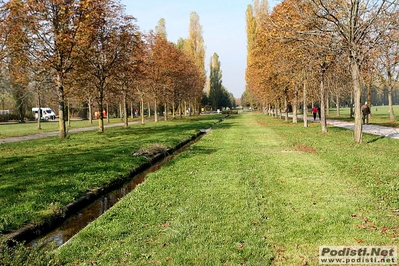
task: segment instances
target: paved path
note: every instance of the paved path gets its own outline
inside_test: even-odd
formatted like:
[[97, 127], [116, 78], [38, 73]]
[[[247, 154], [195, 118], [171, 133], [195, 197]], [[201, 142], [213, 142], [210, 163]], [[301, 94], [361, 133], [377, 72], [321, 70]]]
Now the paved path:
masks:
[[[397, 128], [387, 127], [369, 124], [367, 125], [363, 125], [363, 133], [366, 133], [374, 135], [387, 137], [395, 139], [399, 139], [399, 129]], [[332, 125], [336, 127], [345, 128], [351, 130], [355, 129], [354, 128], [354, 123], [352, 122], [348, 122], [336, 120], [331, 120], [327, 119], [327, 124]]]
[[[48, 132], [35, 134], [31, 135], [16, 137], [12, 137], [8, 138], [0, 139], [0, 144], [7, 143], [17, 142], [22, 141], [37, 139], [55, 136], [56, 136], [60, 135], [59, 134], [58, 130], [57, 132]], [[68, 130], [68, 134], [73, 133], [80, 132], [97, 130], [99, 126], [91, 126], [93, 127], [88, 127], [72, 129]], [[104, 125], [105, 128], [116, 127], [125, 125], [122, 123], [117, 123], [115, 124], [110, 124]], [[131, 122], [128, 124], [133, 124], [138, 122]]]
[[[363, 133], [371, 134], [374, 135], [387, 137], [395, 139], [399, 139], [399, 128], [388, 127], [370, 124], [366, 124], [368, 125], [363, 125]], [[354, 130], [354, 122], [349, 122], [337, 120], [327, 119], [327, 124], [330, 125], [337, 127], [344, 128], [350, 130]], [[313, 123], [315, 122], [319, 123], [320, 122], [317, 118], [314, 122], [313, 117], [309, 116], [308, 116], [308, 121]], [[304, 120], [303, 119], [302, 115], [298, 115], [298, 119]], [[289, 116], [292, 117], [292, 115]]]

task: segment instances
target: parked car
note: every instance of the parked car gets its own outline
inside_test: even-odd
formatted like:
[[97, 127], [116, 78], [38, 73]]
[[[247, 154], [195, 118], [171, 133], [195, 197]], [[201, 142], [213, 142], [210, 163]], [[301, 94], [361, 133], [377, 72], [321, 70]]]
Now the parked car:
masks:
[[[56, 115], [52, 109], [47, 107], [41, 107], [40, 110], [40, 116], [41, 120], [54, 120], [56, 117]], [[39, 108], [32, 108], [32, 112], [34, 113], [35, 119], [38, 119], [39, 115]]]

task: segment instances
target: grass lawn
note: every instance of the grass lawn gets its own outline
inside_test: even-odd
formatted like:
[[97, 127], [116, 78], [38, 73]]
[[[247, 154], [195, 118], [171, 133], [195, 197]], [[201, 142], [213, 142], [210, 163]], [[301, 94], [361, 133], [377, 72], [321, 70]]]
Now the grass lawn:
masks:
[[308, 128], [259, 114], [252, 113], [231, 117], [219, 124], [206, 136], [157, 172], [149, 175], [145, 181], [101, 217], [87, 227], [52, 255], [53, 262], [62, 265], [274, 265], [318, 265], [318, 247], [324, 245], [342, 246], [347, 245], [361, 246], [370, 245], [398, 245], [399, 227], [399, 166], [397, 162], [399, 141], [364, 134], [364, 144], [353, 145], [352, 131], [330, 127], [328, 134], [321, 134], [319, 125], [312, 122]]
[[[373, 106], [369, 109], [371, 109], [370, 123], [382, 126], [395, 127], [399, 127], [399, 121], [391, 122], [390, 121], [389, 106]], [[340, 108], [340, 116], [337, 116], [337, 109], [335, 108], [331, 108], [330, 111], [330, 115], [329, 113], [328, 118], [333, 119], [338, 119], [348, 121], [354, 121], [354, 118], [350, 119], [350, 108]], [[393, 105], [394, 113], [397, 116], [399, 113], [399, 105]]]
[[95, 131], [70, 134], [66, 140], [61, 141], [56, 137], [13, 143], [0, 144], [0, 204], [1, 208], [0, 217], [0, 240], [8, 233], [30, 223], [41, 224], [55, 216], [63, 213], [66, 205], [89, 192], [102, 187], [121, 177], [128, 175], [130, 171], [146, 161], [145, 158], [132, 156], [132, 154], [141, 148], [147, 148], [157, 144], [170, 148], [175, 146], [182, 141], [188, 139], [203, 128], [208, 128], [223, 116], [205, 116], [180, 119], [164, 122], [131, 125], [128, 130], [121, 127], [106, 129], [104, 134], [100, 134]]
[[[36, 134], [47, 132], [58, 132], [58, 125], [59, 125], [58, 121], [41, 121], [41, 127], [40, 131], [37, 127], [37, 121], [28, 121], [25, 123], [8, 123], [0, 124], [0, 139], [3, 138], [15, 137]], [[98, 120], [93, 120], [93, 124], [90, 124], [89, 120], [71, 120], [69, 125], [67, 120], [66, 125], [68, 130], [77, 128], [88, 127], [94, 127], [98, 126]], [[104, 120], [104, 125], [119, 123], [123, 123], [120, 118], [110, 118], [109, 124], [105, 118]], [[136, 119], [129, 119], [129, 122], [138, 121], [137, 117]]]

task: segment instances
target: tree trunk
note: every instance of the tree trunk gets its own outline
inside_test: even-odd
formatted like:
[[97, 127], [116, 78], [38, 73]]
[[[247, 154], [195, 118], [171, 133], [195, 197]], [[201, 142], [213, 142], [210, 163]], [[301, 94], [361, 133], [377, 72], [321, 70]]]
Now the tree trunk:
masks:
[[308, 117], [307, 100], [307, 82], [305, 78], [303, 85], [303, 115], [304, 127], [308, 127]]
[[164, 120], [167, 121], [167, 103], [165, 103], [164, 106]]
[[148, 102], [148, 118], [152, 117], [151, 116], [151, 111], [150, 102]]
[[127, 101], [126, 103], [127, 94], [125, 90], [123, 93], [123, 111], [124, 117], [123, 115], [124, 123], [124, 128], [129, 128], [128, 119], [128, 118]]
[[106, 112], [107, 122], [110, 123], [109, 107], [109, 104], [107, 101], [106, 108]]
[[338, 118], [340, 115], [340, 98], [338, 94], [336, 96], [336, 110], [337, 108], [336, 114]]
[[[103, 94], [101, 93], [100, 92], [100, 96], [98, 104], [99, 105], [98, 109], [99, 107], [99, 117], [98, 132], [103, 133], [104, 131], [104, 124], [103, 109], [104, 111], [103, 104], [103, 99], [101, 95]], [[107, 115], [108, 116], [109, 116], [108, 112]]]
[[285, 93], [284, 102], [284, 116], [285, 122], [288, 122], [289, 120], [289, 115], [288, 110], [289, 112], [288, 103], [288, 99], [287, 92]]
[[70, 102], [68, 98], [67, 103], [67, 111], [68, 123], [68, 127], [72, 126], [71, 125], [71, 115], [70, 106]]
[[294, 97], [294, 101], [292, 106], [293, 110], [293, 123], [296, 124], [298, 123], [298, 109], [297, 111], [298, 103], [298, 88], [296, 85], [295, 90]]
[[57, 85], [58, 99], [59, 119], [59, 137], [61, 140], [65, 139], [65, 138], [67, 134], [65, 120], [65, 115], [64, 111], [65, 105], [65, 98], [63, 84], [62, 77], [60, 73], [58, 73], [57, 76]]
[[327, 98], [326, 96], [326, 116], [329, 115], [330, 115], [330, 97], [329, 94]]
[[144, 123], [144, 99], [142, 95], [141, 96], [140, 108], [141, 118], [141, 122], [143, 126]]
[[157, 106], [157, 100], [155, 96], [154, 101], [154, 114], [155, 118], [154, 121], [157, 122], [158, 122]]
[[352, 55], [350, 59], [351, 67], [351, 72], [353, 84], [354, 100], [355, 115], [354, 136], [354, 142], [357, 143], [361, 143], [362, 141], [362, 124], [361, 103], [361, 88], [359, 66], [357, 62], [356, 61], [356, 56]]
[[325, 69], [322, 69], [321, 72], [320, 91], [320, 105], [321, 119], [320, 123], [321, 125], [322, 133], [327, 133], [328, 131], [326, 121], [325, 107], [326, 109], [325, 100], [325, 86], [324, 82], [325, 76]]
[[[390, 71], [388, 71], [388, 102], [389, 106], [390, 122], [395, 122], [395, 117], [393, 107], [393, 96], [392, 98], [393, 91], [392, 76]], [[371, 109], [371, 104], [369, 104], [370, 106]]]
[[350, 100], [350, 118], [353, 118], [354, 112], [353, 108], [354, 104], [353, 96], [354, 92], [354, 90], [351, 91]]
[[88, 115], [89, 123], [91, 124], [93, 123], [92, 112], [93, 102], [92, 104], [92, 99], [93, 98], [89, 97], [88, 108]]
[[40, 90], [38, 93], [38, 108], [39, 106], [38, 115], [38, 119], [37, 126], [38, 130], [39, 130], [43, 129], [41, 127], [41, 105]]
[[372, 103], [371, 100], [371, 92], [372, 84], [371, 80], [368, 84], [368, 90], [367, 101], [370, 108], [370, 115], [368, 116], [371, 116]]

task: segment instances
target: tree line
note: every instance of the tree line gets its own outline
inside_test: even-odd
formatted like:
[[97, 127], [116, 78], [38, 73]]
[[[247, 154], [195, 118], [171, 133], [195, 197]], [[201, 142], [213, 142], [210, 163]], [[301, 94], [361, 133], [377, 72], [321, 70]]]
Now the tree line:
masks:
[[117, 0], [0, 0], [0, 84], [3, 104], [6, 91], [14, 97], [21, 121], [23, 121], [32, 92], [36, 95], [37, 105], [41, 107], [44, 95], [48, 92], [56, 92], [59, 118], [59, 136], [62, 140], [67, 135], [66, 124], [68, 117], [68, 103], [73, 100], [83, 103], [88, 107], [90, 119], [95, 102], [99, 111], [99, 131], [104, 132], [104, 105], [110, 103], [121, 103], [125, 127], [128, 127], [128, 103], [134, 101], [139, 101], [141, 118], [144, 123], [144, 108], [152, 109], [157, 122], [159, 113], [163, 111], [166, 120], [168, 112], [171, 116], [180, 115], [188, 110], [192, 112], [201, 112], [201, 102], [209, 103], [208, 95], [204, 96], [206, 73], [204, 63], [205, 47], [198, 15], [193, 11], [190, 16], [189, 35], [186, 39], [180, 38], [176, 44], [168, 41], [164, 19], [160, 20], [154, 31], [143, 33], [136, 24], [136, 19], [126, 14], [124, 6]]
[[348, 99], [355, 120], [354, 141], [358, 144], [362, 139], [362, 130], [361, 107], [365, 100], [371, 103], [372, 89], [387, 91], [391, 121], [395, 120], [393, 109], [393, 95], [398, 85], [399, 71], [399, 23], [398, 18], [399, 0], [347, 0], [339, 1], [317, 0], [284, 0], [270, 12], [267, 0], [256, 0], [247, 8], [246, 15], [248, 50], [246, 77], [247, 85], [245, 95], [246, 101], [256, 102], [267, 112], [272, 113], [283, 111], [288, 120], [288, 108], [292, 109], [295, 123], [297, 120], [298, 108], [303, 108], [305, 117], [308, 105], [317, 103], [321, 109], [321, 132], [327, 132], [326, 119], [326, 112], [331, 101], [336, 104], [338, 112], [342, 102]]

